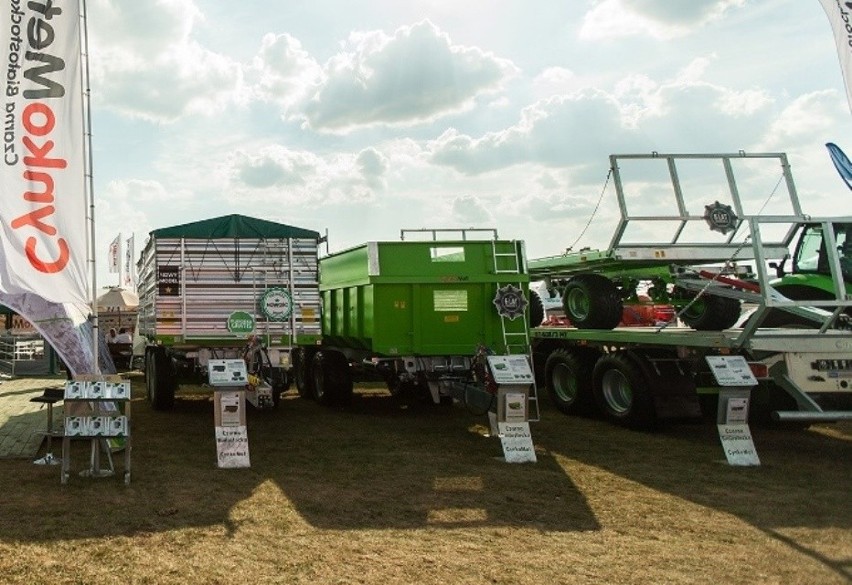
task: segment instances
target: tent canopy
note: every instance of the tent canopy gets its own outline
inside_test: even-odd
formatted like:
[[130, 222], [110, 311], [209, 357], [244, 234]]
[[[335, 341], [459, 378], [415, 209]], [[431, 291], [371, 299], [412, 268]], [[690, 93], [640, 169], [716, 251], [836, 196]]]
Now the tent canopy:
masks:
[[180, 238], [203, 239], [232, 238], [252, 238], [267, 239], [300, 238], [319, 239], [320, 234], [314, 231], [237, 214], [223, 216], [154, 230], [150, 232], [151, 238]]
[[135, 310], [139, 304], [139, 299], [137, 295], [131, 291], [117, 287], [113, 287], [97, 298], [97, 302], [99, 311], [128, 311]]

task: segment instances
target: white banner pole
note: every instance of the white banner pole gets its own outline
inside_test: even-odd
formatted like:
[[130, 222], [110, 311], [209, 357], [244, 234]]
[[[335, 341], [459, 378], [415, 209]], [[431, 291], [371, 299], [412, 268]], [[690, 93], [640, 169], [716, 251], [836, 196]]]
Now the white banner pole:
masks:
[[93, 345], [92, 349], [93, 357], [93, 371], [96, 375], [100, 374], [99, 357], [99, 320], [97, 300], [97, 281], [95, 203], [93, 177], [93, 160], [92, 137], [90, 75], [89, 66], [89, 50], [86, 0], [81, 0], [81, 24], [82, 40], [81, 55], [83, 66], [81, 70], [82, 80], [82, 86], [84, 93], [84, 111], [83, 116], [85, 123], [84, 129], [86, 150], [86, 187], [88, 202], [89, 237], [90, 243], [88, 250], [90, 256], [91, 276], [91, 306], [93, 318]]

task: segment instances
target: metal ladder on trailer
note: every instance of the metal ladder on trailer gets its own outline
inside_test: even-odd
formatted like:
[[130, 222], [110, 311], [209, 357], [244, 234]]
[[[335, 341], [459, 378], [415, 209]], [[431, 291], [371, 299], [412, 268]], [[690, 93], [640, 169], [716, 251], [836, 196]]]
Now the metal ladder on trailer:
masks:
[[[526, 316], [529, 306], [521, 317], [523, 324], [521, 332], [507, 330], [507, 317], [501, 314], [500, 318], [503, 340], [507, 355], [518, 354], [525, 354], [532, 369], [532, 359], [529, 332]], [[492, 242], [492, 253], [494, 274], [501, 275], [519, 275], [521, 271], [517, 246], [517, 242], [511, 240], [512, 252], [499, 251], [495, 231], [495, 238]], [[528, 398], [531, 408], [529, 421], [537, 423], [540, 419], [540, 411], [535, 380], [533, 380]], [[497, 291], [504, 286], [511, 285], [521, 290], [523, 284], [518, 280], [508, 282], [497, 281], [496, 285]]]

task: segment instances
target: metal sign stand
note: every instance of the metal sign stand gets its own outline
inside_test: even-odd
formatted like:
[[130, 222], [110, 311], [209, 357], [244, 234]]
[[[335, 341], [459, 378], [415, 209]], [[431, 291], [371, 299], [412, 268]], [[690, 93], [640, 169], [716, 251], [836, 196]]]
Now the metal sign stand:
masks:
[[500, 438], [506, 463], [537, 462], [529, 425], [529, 391], [533, 378], [527, 355], [511, 355], [509, 356], [487, 356], [489, 368], [495, 382], [498, 386], [497, 395], [497, 413], [489, 412], [489, 419], [491, 423], [492, 433]]
[[208, 361], [208, 380], [215, 390], [214, 397], [214, 420], [217, 456], [217, 467], [222, 468], [250, 468], [250, 459], [246, 420], [246, 389], [248, 382], [247, 368], [244, 359], [221, 359]]
[[759, 466], [760, 462], [752, 438], [748, 421], [748, 417], [751, 387], [758, 384], [743, 356], [706, 356], [706, 360], [718, 384], [724, 387], [720, 392], [717, 413], [717, 426], [721, 442], [729, 465], [736, 466]]

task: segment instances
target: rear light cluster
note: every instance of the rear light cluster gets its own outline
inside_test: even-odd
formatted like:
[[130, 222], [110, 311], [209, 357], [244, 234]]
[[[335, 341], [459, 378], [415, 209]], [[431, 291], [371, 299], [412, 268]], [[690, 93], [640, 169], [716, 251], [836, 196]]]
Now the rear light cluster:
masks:
[[769, 375], [768, 371], [769, 369], [767, 365], [761, 362], [747, 362], [751, 370], [753, 375], [758, 379], [768, 379]]

